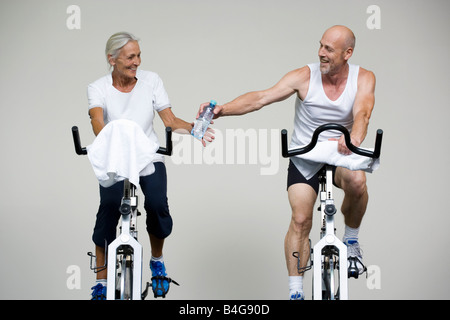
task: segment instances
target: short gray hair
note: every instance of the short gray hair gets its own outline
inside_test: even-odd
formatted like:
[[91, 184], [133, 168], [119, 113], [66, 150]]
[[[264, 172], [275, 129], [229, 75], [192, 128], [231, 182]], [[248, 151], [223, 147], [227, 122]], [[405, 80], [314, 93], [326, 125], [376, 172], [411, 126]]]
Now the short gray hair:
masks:
[[108, 65], [110, 65], [108, 57], [110, 54], [113, 58], [117, 58], [120, 50], [123, 47], [130, 41], [139, 41], [139, 39], [132, 34], [127, 32], [119, 32], [114, 34], [108, 39], [105, 50], [106, 60], [107, 58]]

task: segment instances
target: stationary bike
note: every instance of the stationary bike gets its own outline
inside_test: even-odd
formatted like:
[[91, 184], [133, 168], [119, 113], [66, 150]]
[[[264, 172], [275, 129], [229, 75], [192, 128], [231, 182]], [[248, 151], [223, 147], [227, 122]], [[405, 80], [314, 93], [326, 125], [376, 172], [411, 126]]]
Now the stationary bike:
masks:
[[[94, 272], [98, 272], [107, 269], [107, 300], [141, 300], [146, 298], [151, 283], [147, 282], [145, 290], [142, 293], [142, 261], [143, 253], [142, 246], [137, 239], [137, 217], [141, 214], [138, 210], [138, 198], [136, 194], [136, 187], [128, 179], [124, 179], [124, 192], [119, 210], [121, 214], [121, 220], [120, 233], [116, 239], [107, 246], [105, 245], [107, 258], [103, 266], [96, 266], [93, 260], [96, 257], [91, 252], [87, 252], [90, 257], [90, 267]], [[87, 149], [81, 146], [78, 128], [74, 125], [72, 132], [76, 153], [79, 155], [87, 155]], [[166, 147], [160, 147], [157, 151], [157, 153], [169, 156], [172, 154], [171, 128], [167, 126], [166, 131]], [[164, 278], [168, 281], [178, 285], [178, 283], [169, 278]]]
[[[313, 300], [348, 300], [348, 284], [347, 278], [353, 277], [357, 279], [360, 274], [356, 264], [356, 258], [347, 259], [347, 246], [340, 240], [336, 237], [334, 221], [334, 215], [337, 211], [334, 203], [333, 192], [333, 171], [331, 166], [327, 165], [319, 173], [320, 193], [320, 206], [318, 209], [321, 213], [321, 220], [320, 239], [309, 252], [313, 254], [310, 260], [310, 265], [305, 267], [300, 268], [300, 259], [298, 251], [292, 254], [298, 259], [298, 272], [302, 273], [313, 268]], [[288, 151], [287, 130], [283, 129], [281, 132], [282, 154], [285, 158], [307, 153], [313, 149], [317, 143], [320, 133], [327, 130], [338, 130], [344, 134], [346, 144], [349, 150], [357, 154], [368, 157], [377, 159], [380, 155], [383, 131], [379, 128], [377, 131], [374, 152], [354, 146], [351, 142], [349, 133], [347, 129], [339, 124], [330, 123], [321, 126], [316, 129], [309, 144], [303, 147]]]

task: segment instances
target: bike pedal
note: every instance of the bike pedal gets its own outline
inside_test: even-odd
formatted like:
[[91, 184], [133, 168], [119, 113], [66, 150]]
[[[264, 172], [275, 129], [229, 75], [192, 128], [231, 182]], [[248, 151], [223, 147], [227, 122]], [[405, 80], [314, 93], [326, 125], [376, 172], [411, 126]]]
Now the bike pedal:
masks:
[[352, 257], [348, 258], [349, 267], [348, 268], [348, 278], [354, 277], [353, 278], [357, 279], [359, 275], [359, 271], [356, 264], [356, 259]]
[[359, 274], [358, 270], [349, 270], [348, 273], [348, 278], [353, 278], [358, 279]]
[[154, 298], [159, 298], [157, 297], [165, 298], [165, 297], [169, 290], [170, 286], [168, 286], [167, 291], [164, 287], [163, 281], [167, 281], [169, 285], [172, 283], [178, 286], [180, 285], [174, 280], [165, 276], [154, 276], [150, 279], [153, 281], [151, 282], [156, 281], [156, 286], [154, 287], [152, 286], [153, 291], [154, 295]]

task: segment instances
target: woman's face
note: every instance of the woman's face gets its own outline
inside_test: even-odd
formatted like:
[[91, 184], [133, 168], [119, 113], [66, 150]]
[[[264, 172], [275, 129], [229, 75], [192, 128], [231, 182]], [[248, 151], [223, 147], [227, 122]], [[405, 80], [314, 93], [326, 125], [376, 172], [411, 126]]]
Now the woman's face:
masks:
[[141, 53], [139, 45], [137, 41], [130, 41], [120, 49], [119, 54], [117, 58], [109, 57], [110, 64], [113, 66], [115, 72], [117, 72], [121, 77], [130, 78], [135, 78], [137, 70], [141, 62]]

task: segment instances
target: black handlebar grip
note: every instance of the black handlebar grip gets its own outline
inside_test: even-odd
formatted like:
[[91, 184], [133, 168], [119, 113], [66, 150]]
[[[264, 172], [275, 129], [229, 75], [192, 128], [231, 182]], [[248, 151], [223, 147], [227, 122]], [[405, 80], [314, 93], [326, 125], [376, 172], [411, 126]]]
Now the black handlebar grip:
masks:
[[381, 150], [382, 138], [383, 134], [383, 130], [382, 129], [378, 129], [377, 131], [375, 145], [374, 154], [374, 158], [379, 158], [380, 156]]
[[86, 148], [82, 147], [81, 146], [80, 138], [78, 128], [77, 126], [73, 126], [72, 129], [72, 134], [74, 142], [75, 150], [78, 155], [86, 155], [87, 153], [87, 152]]
[[281, 142], [282, 152], [282, 156], [286, 158], [287, 157], [289, 157], [287, 138], [287, 130], [285, 129], [284, 128], [281, 132]]
[[172, 128], [170, 127], [166, 127], [165, 131], [166, 133], [166, 147], [160, 147], [157, 151], [157, 153], [169, 156], [171, 156], [173, 147], [172, 142], [172, 138], [171, 140], [172, 134]]

